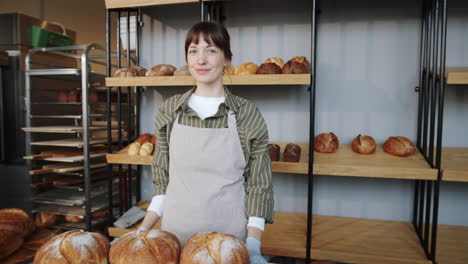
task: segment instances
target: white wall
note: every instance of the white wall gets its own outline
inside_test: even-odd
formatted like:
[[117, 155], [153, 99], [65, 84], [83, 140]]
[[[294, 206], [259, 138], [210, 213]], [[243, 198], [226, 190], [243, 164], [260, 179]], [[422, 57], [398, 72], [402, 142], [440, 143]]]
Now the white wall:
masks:
[[[401, 135], [416, 140], [418, 94], [413, 91], [418, 84], [421, 2], [417, 1], [326, 0], [321, 2], [321, 12], [318, 30], [317, 98], [316, 133], [332, 131], [339, 136], [341, 143], [350, 143], [351, 139], [359, 133], [372, 134], [380, 144], [389, 136]], [[259, 64], [266, 58], [276, 55], [286, 61], [295, 55], [304, 55], [310, 58], [310, 1], [259, 0], [255, 1], [239, 0], [226, 4], [226, 25], [231, 35], [234, 66], [247, 61], [252, 61]], [[380, 219], [410, 221], [412, 213], [413, 181], [317, 176], [314, 187], [314, 213]], [[233, 92], [256, 103], [267, 122], [271, 141], [308, 142], [309, 108], [307, 86], [263, 86], [259, 87], [232, 87]], [[178, 67], [185, 64], [183, 45], [186, 32], [191, 25], [199, 20], [199, 8], [195, 3], [182, 6], [166, 6], [146, 10], [142, 56], [142, 66], [149, 67], [161, 63], [169, 63]], [[468, 130], [468, 122], [462, 122], [468, 111], [466, 87], [448, 87], [445, 117], [444, 146], [468, 146], [468, 138], [463, 136]], [[465, 14], [468, 9], [468, 3], [452, 0], [449, 12], [448, 51], [447, 62], [449, 66], [468, 65], [468, 18]], [[305, 175], [291, 175], [274, 173], [275, 207], [276, 211], [305, 212], [307, 203], [307, 180]], [[468, 199], [468, 185], [443, 183], [441, 196], [440, 223], [468, 225], [468, 211], [461, 201]], [[189, 88], [159, 88], [147, 88], [142, 101], [142, 132], [154, 132], [154, 121], [155, 111], [162, 101], [174, 94], [184, 92]], [[143, 198], [148, 199], [152, 196], [151, 171], [146, 167], [143, 171]]]

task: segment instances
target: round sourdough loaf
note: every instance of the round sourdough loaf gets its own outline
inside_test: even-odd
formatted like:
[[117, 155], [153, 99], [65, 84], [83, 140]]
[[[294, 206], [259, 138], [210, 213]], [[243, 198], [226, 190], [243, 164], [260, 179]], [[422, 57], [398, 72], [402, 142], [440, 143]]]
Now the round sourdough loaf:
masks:
[[182, 251], [180, 259], [180, 264], [249, 264], [249, 257], [247, 249], [244, 243], [236, 237], [228, 234], [213, 232], [211, 233], [198, 233], [192, 236], [187, 242]]
[[37, 252], [34, 259], [34, 264], [86, 264], [93, 263], [106, 264], [108, 263], [109, 243], [108, 239], [100, 234], [82, 231], [69, 231], [54, 237], [41, 247]]
[[284, 61], [280, 58], [276, 57], [271, 57], [273, 58], [269, 58], [264, 61], [264, 63], [274, 63], [280, 67], [281, 69], [284, 65]]
[[57, 216], [54, 214], [46, 212], [40, 212], [35, 215], [35, 223], [37, 227], [45, 227], [53, 225], [56, 221], [57, 220]]
[[334, 133], [330, 132], [331, 133], [322, 133], [317, 136], [314, 140], [314, 150], [321, 153], [334, 153], [338, 150], [339, 146], [339, 142], [338, 138]]
[[352, 144], [352, 150], [357, 153], [360, 154], [371, 154], [375, 152], [376, 150], [377, 145], [373, 137], [365, 135], [358, 135], [353, 139]]
[[20, 209], [14, 208], [7, 208], [3, 209], [0, 209], [0, 259], [4, 259], [13, 253], [20, 248], [24, 241], [24, 238], [28, 236], [35, 230], [35, 226], [33, 221], [29, 217], [27, 213]]
[[280, 74], [282, 73], [282, 69], [277, 64], [273, 63], [263, 63], [257, 70], [256, 74]]
[[256, 74], [258, 67], [255, 63], [250, 62], [246, 62], [246, 63], [241, 64], [235, 68], [234, 73], [236, 75], [251, 75]]
[[169, 64], [160, 64], [153, 66], [151, 69], [146, 72], [145, 76], [173, 76], [174, 73], [177, 69], [173, 66]]
[[389, 154], [402, 157], [406, 157], [414, 154], [416, 150], [416, 149], [413, 143], [408, 139], [404, 137], [398, 136], [394, 137], [389, 137], [385, 142], [383, 146], [385, 152], [389, 153]]
[[118, 239], [110, 249], [109, 259], [111, 264], [162, 264], [179, 263], [179, 258], [181, 246], [177, 237], [173, 234], [169, 232], [154, 229], [147, 231], [143, 231], [139, 233], [134, 231], [126, 234]]

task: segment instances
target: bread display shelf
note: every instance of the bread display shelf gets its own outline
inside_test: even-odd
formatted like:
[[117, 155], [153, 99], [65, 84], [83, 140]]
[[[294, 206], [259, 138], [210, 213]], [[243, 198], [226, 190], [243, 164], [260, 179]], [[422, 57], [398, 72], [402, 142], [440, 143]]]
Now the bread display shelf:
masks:
[[[84, 160], [84, 155], [77, 155], [79, 156], [65, 157], [55, 157], [47, 158], [41, 159], [45, 161], [62, 162], [69, 163], [80, 162]], [[97, 154], [90, 154], [90, 159], [94, 159], [103, 157], [107, 154], [105, 153], [99, 153]], [[23, 158], [26, 159], [30, 159], [31, 156], [27, 156]]]
[[447, 67], [446, 70], [446, 83], [449, 84], [468, 84], [468, 67]]
[[[83, 216], [85, 216], [85, 208], [78, 206], [79, 207], [74, 206], [52, 205], [40, 205], [35, 207], [34, 206], [33, 212], [46, 212], [55, 214], [60, 215]], [[101, 198], [96, 198], [98, 199], [93, 199], [91, 202], [91, 213], [107, 208], [109, 204], [108, 200]]]
[[[194, 3], [198, 3], [201, 1], [199, 0], [107, 0], [105, 1], [106, 7], [107, 9], [120, 8], [129, 8], [136, 7], [153, 6], [162, 5], [177, 4]], [[204, 2], [209, 1], [207, 0], [203, 0]]]
[[[224, 76], [223, 81], [225, 85], [310, 85], [310, 74], [278, 74], [276, 75], [234, 75]], [[106, 78], [106, 87], [125, 86], [191, 86], [195, 85], [195, 80], [190, 76], [166, 76], [162, 77], [110, 77]]]
[[[81, 229], [85, 230], [86, 229], [86, 225], [85, 221], [81, 222], [74, 223], [70, 222], [65, 222], [61, 224], [57, 225], [54, 225], [53, 227], [61, 229], [67, 229], [72, 230], [77, 229]], [[110, 221], [109, 218], [105, 217], [104, 218], [92, 219], [91, 220], [91, 225], [92, 229], [94, 227], [100, 226], [109, 222]]]
[[445, 181], [468, 182], [468, 148], [462, 148], [446, 147], [442, 149], [442, 159], [441, 163], [442, 169], [442, 180]]
[[[337, 153], [329, 154], [315, 152], [314, 170], [314, 174], [322, 175], [363, 177], [405, 179], [414, 179], [433, 180], [437, 179], [437, 170], [431, 168], [427, 163], [421, 154], [417, 152], [413, 155], [405, 158], [393, 156], [384, 152], [382, 146], [378, 146], [376, 153], [369, 155], [358, 154], [353, 152], [350, 145], [341, 144]], [[308, 174], [308, 158], [309, 152], [308, 143], [294, 143], [301, 147], [301, 155], [300, 162], [296, 163], [292, 162], [272, 162], [272, 171], [280, 173]], [[117, 154], [107, 154], [107, 163], [121, 164], [152, 165], [152, 156], [128, 156], [125, 148]], [[269, 142], [280, 146], [283, 151], [287, 143], [285, 142]], [[281, 153], [281, 161], [282, 159], [283, 153]]]
[[[28, 72], [30, 76], [47, 78], [51, 79], [55, 79], [71, 81], [81, 81], [82, 79], [81, 73], [81, 69], [75, 68], [64, 68], [60, 69], [39, 69], [29, 70]], [[88, 80], [95, 82], [102, 82], [106, 76], [104, 75], [92, 72], [88, 72]]]
[[[427, 259], [411, 223], [377, 220], [329, 216], [313, 215], [313, 231], [311, 255], [312, 259], [330, 260], [347, 263], [414, 264], [429, 264], [432, 262]], [[275, 212], [275, 223], [271, 225], [266, 225], [262, 240], [262, 254], [300, 258], [305, 258], [306, 246], [307, 214]]]
[[106, 155], [107, 163], [116, 164], [121, 164], [142, 165], [151, 165], [152, 163], [153, 156], [128, 155], [128, 145], [127, 147], [119, 151], [118, 153], [114, 154], [108, 154]]

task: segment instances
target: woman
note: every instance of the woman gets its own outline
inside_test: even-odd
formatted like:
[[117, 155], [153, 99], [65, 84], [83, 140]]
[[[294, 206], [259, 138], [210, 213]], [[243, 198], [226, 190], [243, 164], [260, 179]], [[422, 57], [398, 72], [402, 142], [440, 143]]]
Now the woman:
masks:
[[184, 94], [173, 96], [163, 103], [156, 117], [156, 129], [157, 141], [153, 163], [153, 172], [155, 187], [155, 193], [140, 230], [150, 229], [162, 216], [161, 228], [177, 235], [183, 245], [196, 232], [219, 232], [231, 234], [246, 242], [249, 251], [251, 263], [266, 263], [260, 253], [260, 242], [265, 222], [273, 223], [273, 193], [271, 181], [271, 163], [267, 149], [268, 133], [265, 122], [256, 106], [244, 99], [231, 94], [223, 85], [223, 70], [231, 63], [230, 36], [223, 25], [209, 22], [201, 22], [193, 26], [188, 32], [185, 44], [185, 54], [190, 73], [196, 79], [196, 87]]

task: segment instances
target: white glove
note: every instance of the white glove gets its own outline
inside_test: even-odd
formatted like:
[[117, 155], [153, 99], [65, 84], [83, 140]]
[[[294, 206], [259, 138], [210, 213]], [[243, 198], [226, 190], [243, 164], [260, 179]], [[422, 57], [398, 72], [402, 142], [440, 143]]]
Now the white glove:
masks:
[[268, 264], [262, 256], [260, 251], [261, 243], [259, 240], [252, 237], [248, 237], [246, 240], [246, 244], [248, 251], [250, 259], [250, 264]]

